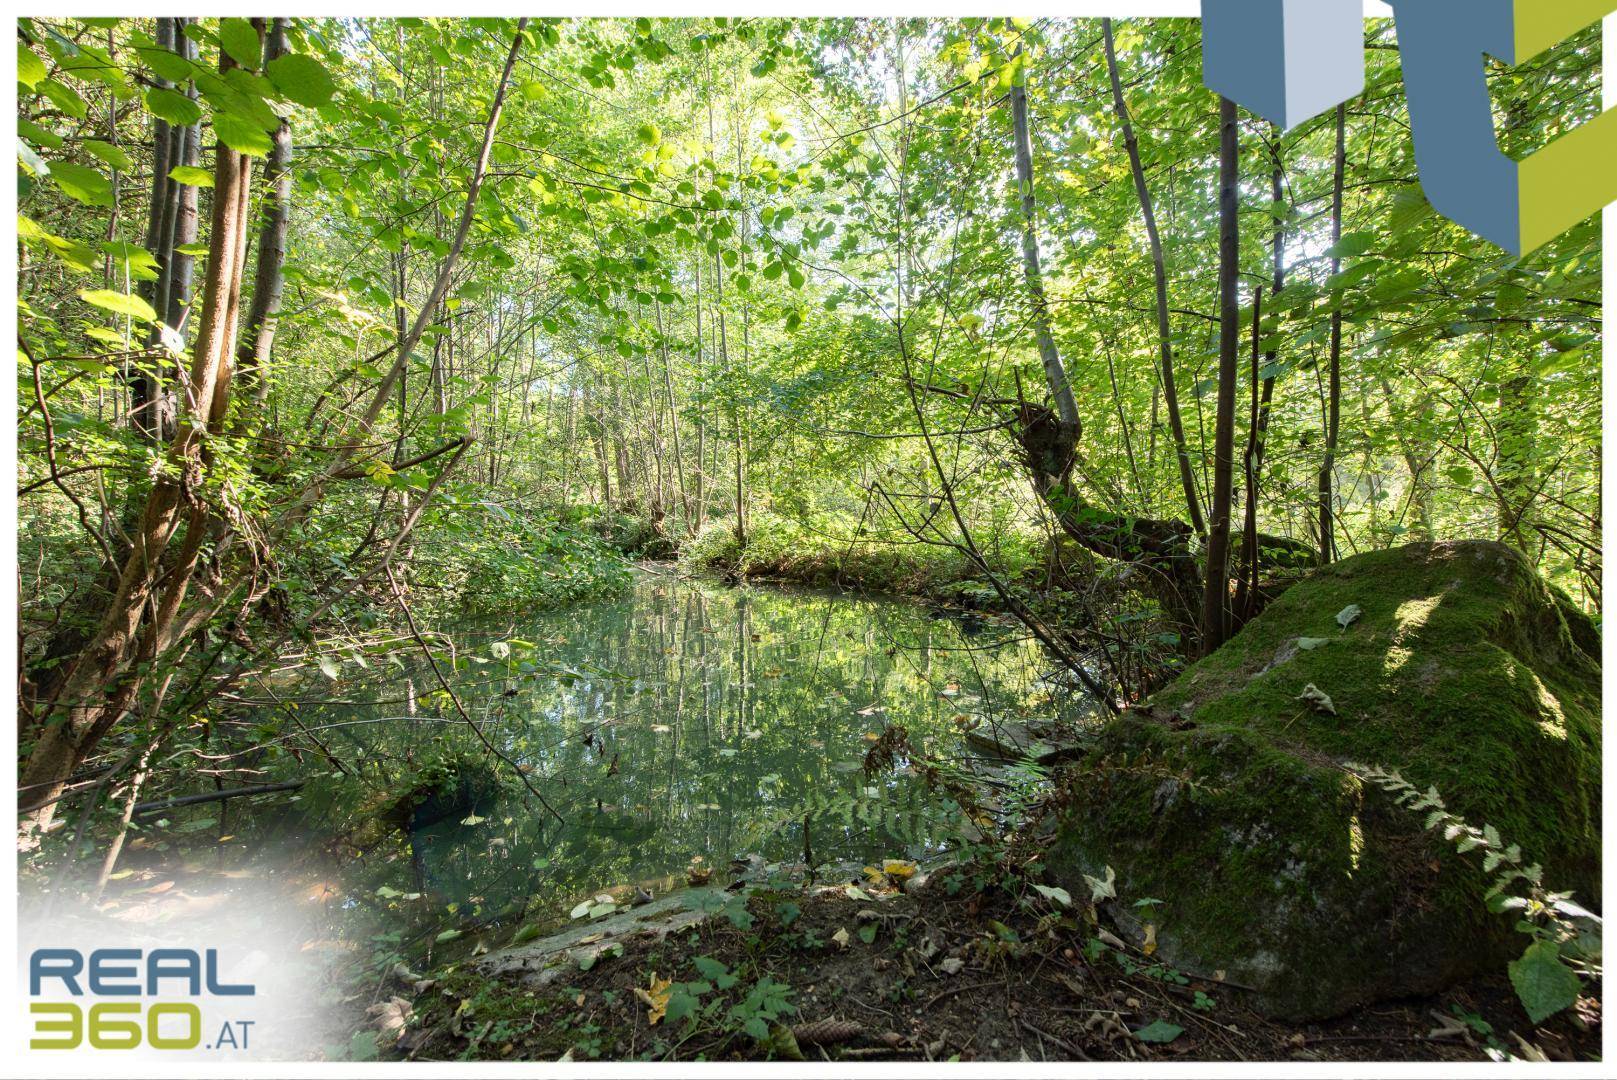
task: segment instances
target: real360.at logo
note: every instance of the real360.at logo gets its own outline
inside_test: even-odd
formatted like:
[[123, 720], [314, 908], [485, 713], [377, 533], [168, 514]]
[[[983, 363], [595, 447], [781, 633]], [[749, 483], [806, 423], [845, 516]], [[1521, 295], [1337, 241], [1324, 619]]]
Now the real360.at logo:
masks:
[[218, 950], [101, 948], [86, 952], [73, 948], [42, 948], [32, 951], [28, 965], [32, 1050], [75, 1050], [86, 1046], [99, 1050], [247, 1050], [254, 1020], [234, 1018], [211, 1021], [204, 1017], [203, 1005], [256, 995], [253, 983], [227, 983], [220, 981]]

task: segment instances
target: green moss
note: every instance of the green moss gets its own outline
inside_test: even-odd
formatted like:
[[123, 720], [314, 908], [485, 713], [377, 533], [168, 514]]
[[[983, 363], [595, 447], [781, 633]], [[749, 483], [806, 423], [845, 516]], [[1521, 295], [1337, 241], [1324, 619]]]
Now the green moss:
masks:
[[[1142, 710], [1106, 728], [1097, 751], [1067, 778], [1073, 809], [1051, 862], [1094, 873], [1105, 863], [1117, 869], [1122, 899], [1150, 896], [1166, 899], [1157, 936], [1169, 958], [1258, 985], [1273, 1012], [1320, 1016], [1374, 997], [1429, 990], [1502, 958], [1512, 946], [1509, 923], [1485, 912], [1481, 871], [1422, 830], [1422, 821], [1340, 768], [1348, 760], [1398, 768], [1419, 787], [1437, 786], [1451, 809], [1477, 824], [1487, 823], [1544, 865], [1549, 883], [1598, 899], [1600, 682], [1593, 627], [1541, 582], [1519, 555], [1494, 543], [1422, 545], [1361, 556], [1320, 571], [1293, 588], [1220, 651], [1198, 663]], [[1309, 684], [1331, 697], [1335, 715], [1298, 700]], [[1352, 604], [1362, 611], [1345, 631], [1335, 617]]]

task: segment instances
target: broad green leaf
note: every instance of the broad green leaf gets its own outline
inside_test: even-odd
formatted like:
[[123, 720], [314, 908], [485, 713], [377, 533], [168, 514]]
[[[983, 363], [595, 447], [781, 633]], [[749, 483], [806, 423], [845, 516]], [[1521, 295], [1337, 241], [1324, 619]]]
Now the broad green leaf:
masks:
[[86, 119], [88, 112], [87, 104], [77, 92], [55, 80], [47, 80], [40, 83], [36, 89], [64, 113], [76, 119]]
[[111, 207], [113, 203], [111, 184], [107, 177], [96, 170], [65, 161], [57, 161], [50, 164], [50, 177], [64, 193], [75, 200], [90, 206]]
[[195, 101], [184, 95], [168, 89], [153, 88], [146, 91], [145, 102], [148, 112], [175, 126], [189, 126], [195, 124], [201, 119], [202, 111]]
[[208, 170], [194, 166], [187, 166], [183, 165], [174, 167], [168, 174], [170, 178], [181, 184], [196, 187], [214, 187], [214, 174]]
[[260, 157], [267, 156], [273, 147], [271, 136], [258, 124], [231, 112], [219, 112], [213, 116], [213, 128], [220, 141], [230, 148], [248, 156]]
[[84, 290], [79, 293], [80, 298], [93, 306], [115, 313], [154, 323], [158, 321], [155, 311], [145, 300], [137, 296], [106, 289]]
[[24, 42], [18, 41], [18, 81], [33, 91], [46, 76], [48, 70], [40, 59]]
[[1531, 1021], [1536, 1025], [1548, 1017], [1570, 1006], [1576, 1001], [1581, 989], [1581, 983], [1576, 973], [1560, 959], [1558, 947], [1552, 942], [1541, 940], [1529, 945], [1520, 958], [1507, 965], [1510, 981]]
[[101, 244], [102, 251], [113, 257], [114, 273], [121, 278], [126, 274], [132, 280], [155, 280], [158, 275], [158, 263], [152, 254], [143, 247], [124, 241], [109, 241]]
[[161, 78], [174, 83], [185, 83], [193, 78], [196, 70], [192, 63], [171, 50], [153, 45], [137, 48], [139, 56], [153, 72]]
[[262, 57], [262, 44], [259, 31], [246, 18], [232, 17], [221, 20], [219, 28], [220, 43], [225, 52], [238, 63], [247, 68], [256, 69], [260, 64]]
[[55, 149], [61, 147], [65, 140], [60, 136], [31, 121], [19, 117], [17, 121], [18, 134], [40, 147], [47, 149]]
[[81, 145], [84, 150], [106, 163], [116, 170], [121, 171], [127, 171], [131, 169], [133, 164], [127, 154], [120, 148], [110, 143], [101, 140], [87, 139]]
[[298, 104], [314, 108], [329, 104], [336, 90], [336, 84], [324, 66], [318, 60], [303, 54], [287, 54], [270, 61], [266, 69], [269, 80], [284, 97]]

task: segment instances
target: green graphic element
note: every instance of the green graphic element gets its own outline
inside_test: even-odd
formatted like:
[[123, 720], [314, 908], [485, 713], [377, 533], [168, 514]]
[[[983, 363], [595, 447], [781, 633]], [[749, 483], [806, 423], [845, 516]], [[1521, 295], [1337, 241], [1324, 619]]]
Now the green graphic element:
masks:
[[[1519, 257], [1540, 247], [1617, 199], [1617, 113], [1607, 112], [1518, 161], [1500, 150], [1485, 66], [1489, 56], [1512, 66], [1522, 64], [1617, 10], [1617, 0], [1393, 0], [1418, 169], [1428, 199], [1439, 212]], [[1289, 128], [1357, 96], [1363, 88], [1362, 9], [1359, 0], [1204, 0], [1204, 82], [1253, 112]]]
[[1568, 0], [1559, 4], [1532, 0], [1393, 0], [1419, 171], [1428, 199], [1438, 211], [1516, 255], [1530, 253], [1617, 198], [1617, 113], [1607, 112], [1518, 162], [1499, 149], [1483, 58], [1491, 56], [1513, 66], [1523, 63], [1617, 9], [1612, 0]]

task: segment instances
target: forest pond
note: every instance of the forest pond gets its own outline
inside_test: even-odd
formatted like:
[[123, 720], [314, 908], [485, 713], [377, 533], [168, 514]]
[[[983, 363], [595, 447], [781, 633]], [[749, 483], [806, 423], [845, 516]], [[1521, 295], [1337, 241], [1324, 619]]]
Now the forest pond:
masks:
[[[621, 597], [519, 619], [454, 626], [459, 663], [438, 662], [462, 706], [509, 762], [526, 773], [556, 814], [512, 781], [511, 767], [489, 754], [426, 665], [330, 663], [286, 691], [302, 723], [361, 776], [321, 775], [299, 794], [306, 821], [359, 819], [411, 789], [428, 763], [459, 759], [479, 763], [406, 813], [402, 847], [380, 842], [347, 870], [349, 890], [424, 896], [465, 913], [495, 914], [518, 906], [555, 912], [594, 890], [641, 882], [659, 894], [683, 880], [694, 859], [723, 875], [731, 860], [803, 863], [806, 844], [814, 865], [928, 856], [946, 839], [950, 812], [903, 765], [867, 779], [861, 769], [866, 753], [888, 724], [903, 724], [915, 746], [950, 762], [969, 761], [967, 732], [1033, 721], [1081, 719], [1085, 704], [1053, 681], [1055, 666], [1017, 624], [992, 618], [933, 612], [914, 603], [763, 586], [734, 587], [642, 570]], [[1037, 769], [1004, 761], [992, 767], [1002, 806], [1038, 785]]]

